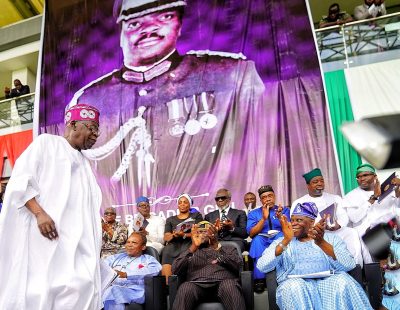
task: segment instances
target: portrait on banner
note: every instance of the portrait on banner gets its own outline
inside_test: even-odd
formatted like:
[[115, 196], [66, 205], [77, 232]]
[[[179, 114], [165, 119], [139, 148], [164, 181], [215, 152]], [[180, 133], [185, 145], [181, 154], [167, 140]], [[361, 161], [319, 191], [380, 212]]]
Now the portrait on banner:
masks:
[[[53, 132], [58, 128], [57, 114], [67, 106], [83, 103], [94, 105], [101, 111], [101, 121], [105, 124], [94, 148], [84, 153], [90, 158], [103, 193], [103, 208], [111, 206], [119, 207], [122, 215], [132, 213], [131, 207], [136, 198], [142, 195], [151, 196], [155, 214], [176, 208], [175, 199], [181, 192], [189, 192], [195, 201], [195, 206], [205, 213], [213, 210], [212, 194], [217, 188], [226, 187], [232, 191], [233, 202], [240, 203], [242, 194], [268, 181], [286, 189], [283, 199], [287, 201], [300, 190], [294, 184], [291, 189], [283, 183], [293, 183], [309, 163], [324, 157], [324, 167], [334, 184], [338, 184], [330, 133], [326, 123], [326, 110], [317, 59], [303, 65], [295, 54], [295, 48], [274, 39], [272, 28], [283, 29], [279, 15], [301, 6], [299, 26], [311, 32], [304, 40], [303, 53], [316, 54], [305, 5], [302, 1], [277, 7], [274, 0], [264, 7], [262, 1], [253, 1], [254, 7], [249, 5], [250, 1], [213, 2], [177, 0], [117, 0], [112, 7], [106, 0], [87, 6], [83, 14], [78, 14], [76, 5], [72, 4], [67, 8], [73, 17], [69, 22], [62, 19], [64, 13], [56, 2], [49, 1], [45, 27], [50, 34], [58, 23], [64, 22], [66, 27], [60, 38], [60, 50], [52, 50], [53, 38], [45, 38], [41, 108], [43, 112], [39, 121], [40, 131]], [[54, 67], [64, 70], [67, 86], [59, 87], [49, 82], [61, 72], [54, 73]], [[293, 49], [291, 57], [278, 59], [279, 49]], [[310, 158], [296, 158], [296, 150], [307, 149], [311, 154]], [[314, 129], [315, 139], [299, 132], [299, 128]], [[54, 103], [49, 93], [60, 94], [65, 104]], [[57, 56], [64, 53], [66, 61], [60, 61]], [[265, 34], [271, 35], [270, 40], [264, 40]]]

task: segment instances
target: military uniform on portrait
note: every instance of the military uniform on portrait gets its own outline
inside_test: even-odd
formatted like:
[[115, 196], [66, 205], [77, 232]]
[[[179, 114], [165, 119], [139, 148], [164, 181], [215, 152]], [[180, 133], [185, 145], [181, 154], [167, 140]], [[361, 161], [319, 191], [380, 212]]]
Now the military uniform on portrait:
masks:
[[[102, 121], [107, 124], [98, 140], [97, 149], [89, 152], [89, 157], [102, 161], [96, 167], [100, 185], [108, 189], [112, 197], [104, 197], [105, 205], [131, 202], [138, 195], [149, 189], [158, 196], [178, 194], [184, 190], [199, 194], [210, 192], [224, 180], [229, 180], [231, 164], [233, 160], [239, 162], [256, 161], [256, 151], [237, 155], [237, 150], [246, 143], [245, 135], [246, 129], [256, 131], [254, 121], [260, 107], [264, 85], [257, 73], [253, 62], [242, 59], [242, 55], [224, 53], [211, 55], [207, 53], [195, 53], [182, 56], [175, 51], [166, 59], [144, 73], [123, 68], [115, 71], [89, 84], [76, 93], [70, 104], [82, 102], [94, 105], [102, 109]], [[193, 184], [202, 184], [201, 188], [197, 187], [193, 188]], [[112, 139], [118, 142], [113, 145], [109, 143]], [[180, 184], [180, 188], [173, 188], [174, 184]], [[125, 166], [120, 170], [121, 159]], [[123, 174], [115, 176], [117, 170]], [[228, 126], [235, 123], [233, 130]], [[247, 146], [255, 150], [256, 146]], [[131, 156], [124, 156], [129, 151]], [[112, 176], [115, 182], [109, 181]], [[121, 126], [124, 128], [117, 133]]]

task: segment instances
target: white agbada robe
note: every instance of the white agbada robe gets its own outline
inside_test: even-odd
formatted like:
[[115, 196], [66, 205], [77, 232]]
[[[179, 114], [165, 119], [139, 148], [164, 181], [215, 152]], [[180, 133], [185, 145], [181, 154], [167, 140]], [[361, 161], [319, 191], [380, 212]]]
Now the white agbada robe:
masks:
[[[88, 161], [81, 153], [73, 148], [64, 137], [43, 134], [36, 138], [33, 142], [17, 160], [7, 187], [4, 203], [0, 218], [0, 310], [44, 310], [57, 309], [68, 310], [101, 309], [101, 303], [99, 257], [101, 246], [101, 224], [100, 215], [101, 193]], [[40, 234], [35, 216], [25, 207], [25, 203], [33, 197], [54, 221], [59, 235], [57, 240], [51, 241]]]
[[365, 263], [371, 263], [374, 261], [361, 238], [363, 236], [367, 229], [380, 223], [388, 221], [395, 216], [400, 216], [400, 198], [396, 198], [394, 191], [379, 203], [376, 201], [372, 204], [368, 203], [369, 198], [374, 194], [374, 191], [367, 191], [358, 187], [345, 195], [345, 209], [350, 220], [349, 225], [353, 227], [357, 232], [359, 234], [362, 245], [362, 252]]
[[398, 214], [400, 206], [400, 198], [396, 198], [394, 191], [385, 198], [379, 203], [376, 201], [372, 204], [368, 203], [369, 198], [374, 194], [374, 191], [367, 191], [358, 187], [345, 195], [346, 206], [345, 209], [350, 220], [350, 225], [356, 229], [360, 236], [362, 236], [368, 228], [382, 222], [386, 222]]
[[[336, 203], [337, 207], [336, 211], [337, 221], [341, 228], [335, 231], [330, 231], [326, 230], [325, 233], [330, 234], [334, 234], [340, 237], [346, 244], [347, 248], [354, 258], [356, 263], [362, 267], [363, 265], [362, 246], [359, 237], [357, 233], [353, 228], [347, 227], [349, 219], [345, 210], [345, 201], [338, 195], [323, 192], [321, 196], [317, 197], [313, 197], [307, 194], [294, 201], [292, 204], [290, 215], [292, 215], [294, 208], [298, 203], [311, 202], [315, 203], [318, 209], [318, 213], [322, 211], [329, 206], [334, 203]], [[321, 218], [319, 214], [315, 221], [316, 224]]]

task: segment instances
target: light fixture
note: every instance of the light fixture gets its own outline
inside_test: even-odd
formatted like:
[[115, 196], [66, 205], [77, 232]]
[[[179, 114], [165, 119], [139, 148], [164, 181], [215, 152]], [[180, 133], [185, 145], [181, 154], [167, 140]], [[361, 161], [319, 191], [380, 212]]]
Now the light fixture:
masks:
[[342, 133], [357, 152], [376, 168], [381, 169], [396, 168], [400, 167], [400, 114], [394, 114], [368, 118], [356, 122], [343, 124], [341, 128]]

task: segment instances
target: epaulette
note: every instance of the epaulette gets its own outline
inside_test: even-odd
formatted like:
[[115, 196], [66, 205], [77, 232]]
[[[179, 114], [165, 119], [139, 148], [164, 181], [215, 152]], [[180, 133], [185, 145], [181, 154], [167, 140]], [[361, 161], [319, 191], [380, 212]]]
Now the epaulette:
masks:
[[241, 53], [234, 53], [218, 51], [202, 50], [191, 50], [186, 53], [186, 54], [195, 55], [199, 57], [208, 56], [215, 56], [228, 57], [234, 59], [242, 59], [244, 60], [248, 58], [243, 54]]

